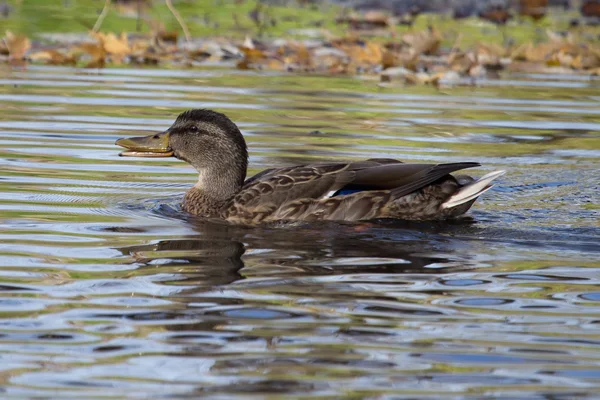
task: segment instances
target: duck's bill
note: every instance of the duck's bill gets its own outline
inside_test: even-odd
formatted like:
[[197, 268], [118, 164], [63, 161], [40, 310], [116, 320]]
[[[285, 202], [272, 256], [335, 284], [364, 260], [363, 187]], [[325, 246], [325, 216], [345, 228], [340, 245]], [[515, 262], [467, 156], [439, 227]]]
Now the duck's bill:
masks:
[[117, 140], [116, 144], [127, 149], [119, 154], [120, 156], [143, 157], [168, 157], [173, 156], [173, 152], [169, 147], [169, 132], [168, 131], [157, 134], [140, 137], [122, 138]]
[[146, 157], [150, 158], [154, 157], [158, 158], [165, 157], [169, 157], [173, 155], [172, 151], [168, 152], [158, 153], [151, 152], [129, 151], [124, 151], [119, 153], [119, 156], [134, 157]]

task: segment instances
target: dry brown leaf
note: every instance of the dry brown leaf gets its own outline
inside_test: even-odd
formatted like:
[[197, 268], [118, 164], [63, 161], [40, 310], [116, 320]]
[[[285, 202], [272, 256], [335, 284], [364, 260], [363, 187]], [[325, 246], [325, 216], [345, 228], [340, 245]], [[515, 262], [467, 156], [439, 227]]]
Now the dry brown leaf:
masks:
[[363, 46], [357, 46], [353, 47], [356, 58], [355, 57], [354, 61], [360, 63], [373, 64], [371, 65], [379, 64], [382, 57], [382, 48], [380, 44], [373, 42], [368, 42]]
[[25, 54], [31, 47], [31, 42], [26, 36], [22, 35], [16, 35], [11, 32], [7, 30], [5, 36], [3, 40], [5, 44], [8, 51], [10, 60], [19, 60], [23, 59]]
[[99, 43], [81, 43], [78, 47], [78, 49], [88, 54], [94, 60], [100, 59], [105, 57], [106, 53], [104, 47]]
[[525, 54], [525, 60], [533, 62], [543, 62], [547, 60], [557, 49], [556, 44], [552, 43], [543, 43], [536, 46], [530, 45]]
[[102, 59], [96, 59], [89, 62], [83, 67], [93, 69], [98, 68], [104, 68], [106, 63], [104, 58], [100, 58]]
[[458, 72], [462, 74], [466, 73], [472, 68], [476, 61], [475, 58], [476, 58], [475, 54], [471, 52], [467, 53], [463, 52], [457, 52], [449, 55], [448, 60], [448, 64], [453, 71]]
[[313, 66], [318, 70], [332, 72], [339, 70], [343, 65], [347, 65], [349, 62], [349, 58], [345, 52], [340, 49], [335, 48], [325, 49], [317, 49], [312, 53], [313, 57]]
[[418, 72], [420, 73], [412, 73], [406, 74], [404, 77], [406, 85], [407, 84], [427, 84], [431, 82], [432, 77], [428, 74], [423, 72]]
[[400, 66], [414, 71], [417, 70], [417, 66], [419, 61], [419, 54], [412, 49], [408, 49], [410, 50], [399, 53], [395, 53], [390, 50], [388, 50], [383, 54], [382, 59], [382, 65], [384, 69], [392, 67]]
[[533, 62], [546, 62], [559, 48], [556, 43], [542, 43], [535, 46], [530, 42], [520, 46], [515, 51], [511, 53], [511, 58], [515, 60], [523, 60]]
[[558, 65], [566, 67], [572, 67], [574, 60], [574, 59], [573, 55], [568, 52], [563, 51], [561, 50], [553, 55], [550, 59], [555, 59], [558, 61]]
[[243, 58], [245, 59], [240, 60], [236, 65], [237, 68], [243, 70], [247, 70], [251, 69], [250, 63], [247, 58]]
[[101, 43], [81, 43], [77, 48], [78, 51], [86, 53], [90, 56], [91, 60], [85, 65], [85, 68], [104, 68], [105, 64], [106, 51]]
[[149, 40], [135, 40], [131, 45], [131, 53], [137, 55], [145, 53], [151, 46], [151, 44]]
[[281, 71], [285, 69], [285, 64], [280, 60], [276, 59], [272, 58], [274, 59], [270, 59], [266, 62], [265, 67], [272, 70], [276, 70]]
[[365, 41], [349, 38], [342, 38], [331, 42], [335, 47], [345, 52], [349, 58], [351, 64], [358, 67], [379, 65], [381, 62], [383, 51], [382, 47], [379, 43], [371, 42], [363, 42]]
[[485, 50], [478, 49], [474, 54], [474, 58], [477, 64], [497, 68], [501, 68], [502, 66], [500, 57], [497, 55], [489, 52]]
[[590, 51], [585, 51], [578, 55], [574, 58], [572, 66], [578, 69], [592, 69], [600, 66], [600, 55], [594, 53]]
[[431, 27], [422, 31], [414, 33], [407, 33], [401, 37], [402, 42], [410, 46], [419, 54], [431, 55], [438, 52], [441, 42], [441, 33], [436, 29]]
[[72, 65], [76, 64], [76, 59], [75, 55], [71, 54], [67, 55], [57, 50], [51, 49], [50, 50], [40, 51], [29, 55], [29, 59], [35, 62], [44, 62], [51, 65]]
[[300, 44], [297, 49], [296, 53], [297, 63], [302, 66], [308, 67], [312, 67], [313, 62], [311, 54], [304, 44]]
[[129, 45], [127, 35], [123, 32], [118, 38], [113, 32], [106, 34], [99, 32], [91, 32], [91, 35], [97, 39], [102, 45], [107, 53], [120, 57], [122, 57], [131, 54], [131, 49]]
[[250, 62], [254, 62], [265, 59], [266, 58], [266, 54], [262, 51], [257, 49], [251, 48], [253, 49], [242, 47], [240, 49], [244, 54], [244, 58], [250, 61]]
[[336, 74], [346, 74], [349, 72], [350, 64], [349, 60], [345, 58], [336, 58], [332, 60], [329, 61], [331, 61], [328, 67], [328, 71], [331, 73]]
[[397, 56], [396, 53], [390, 50], [386, 50], [382, 55], [381, 62], [382, 68], [385, 69], [396, 66], [398, 66]]
[[430, 77], [430, 78], [428, 83], [438, 87], [440, 86], [440, 80], [446, 76], [446, 72], [439, 72], [434, 74]]
[[585, 69], [583, 65], [583, 60], [584, 60], [582, 55], [576, 55], [571, 62], [571, 67], [572, 67], [576, 69]]
[[556, 66], [549, 66], [544, 62], [534, 62], [518, 61], [514, 61], [508, 65], [507, 69], [512, 72], [527, 73], [537, 73], [542, 74], [546, 73], [561, 74], [570, 74], [574, 73], [571, 68], [567, 68]]
[[589, 52], [600, 59], [600, 48], [598, 47], [592, 46], [588, 46], [587, 48]]
[[546, 60], [545, 65], [551, 67], [556, 67], [561, 65], [561, 61], [558, 56], [558, 54], [553, 54]]
[[499, 45], [495, 44], [478, 43], [476, 47], [476, 53], [483, 55], [492, 55], [498, 57], [503, 57], [507, 56], [507, 49]]

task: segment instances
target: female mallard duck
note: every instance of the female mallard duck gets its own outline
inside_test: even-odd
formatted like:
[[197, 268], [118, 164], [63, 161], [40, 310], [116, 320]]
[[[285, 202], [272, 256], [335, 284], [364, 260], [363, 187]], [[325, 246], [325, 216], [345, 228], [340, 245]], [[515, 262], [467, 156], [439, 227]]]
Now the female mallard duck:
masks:
[[490, 173], [477, 180], [464, 175], [454, 177], [449, 173], [481, 165], [473, 162], [438, 164], [407, 164], [391, 159], [376, 159], [347, 163], [327, 163], [268, 169], [246, 180], [248, 153], [245, 141], [238, 127], [223, 114], [209, 110], [189, 110], [179, 115], [173, 125], [164, 132], [150, 136], [118, 139], [116, 144], [129, 150], [120, 154], [126, 156], [175, 157], [190, 163], [199, 173], [198, 181], [184, 196], [183, 209], [191, 214], [220, 218], [236, 223], [253, 224], [287, 220], [338, 220], [351, 221], [387, 218], [418, 220], [451, 218], [466, 213], [478, 196], [492, 187], [491, 182], [505, 172], [500, 170]]

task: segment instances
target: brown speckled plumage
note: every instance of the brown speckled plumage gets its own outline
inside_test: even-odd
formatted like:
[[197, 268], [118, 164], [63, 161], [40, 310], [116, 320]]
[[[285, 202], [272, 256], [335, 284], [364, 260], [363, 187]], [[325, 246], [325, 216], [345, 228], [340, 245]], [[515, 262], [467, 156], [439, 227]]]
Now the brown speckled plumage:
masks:
[[[191, 110], [180, 115], [172, 126], [159, 137], [168, 137], [169, 150], [175, 157], [188, 161], [199, 173], [198, 183], [185, 194], [182, 208], [191, 214], [220, 218], [238, 224], [256, 224], [286, 220], [335, 220], [354, 221], [378, 218], [417, 219], [444, 219], [458, 216], [466, 212], [479, 195], [491, 187], [491, 181], [501, 175], [503, 171], [494, 172], [477, 181], [467, 176], [452, 177], [451, 172], [480, 165], [470, 162], [443, 164], [407, 164], [391, 159], [376, 159], [347, 163], [312, 164], [266, 170], [244, 181], [247, 165], [246, 144], [237, 126], [222, 114], [207, 110]], [[150, 136], [138, 140], [148, 143]]]
[[[221, 210], [222, 218], [239, 223], [252, 224], [285, 220], [337, 220], [354, 221], [378, 218], [421, 219], [445, 219], [465, 212], [468, 208], [458, 214], [456, 209], [441, 210], [440, 205], [459, 189], [459, 184], [448, 172], [479, 165], [474, 163], [461, 163], [436, 165], [424, 164], [406, 164], [396, 161], [367, 160], [362, 162], [343, 164], [330, 164], [285, 168], [272, 171], [246, 184]], [[327, 193], [338, 190], [349, 185], [378, 187], [378, 189], [363, 191], [346, 195], [324, 198]], [[394, 187], [394, 182], [407, 180], [404, 185]], [[421, 179], [415, 190], [410, 186]]]
[[185, 193], [182, 203], [183, 210], [191, 214], [207, 217], [216, 218], [221, 218], [221, 210], [228, 201], [226, 200], [222, 200], [214, 199], [206, 195], [206, 193], [193, 187]]

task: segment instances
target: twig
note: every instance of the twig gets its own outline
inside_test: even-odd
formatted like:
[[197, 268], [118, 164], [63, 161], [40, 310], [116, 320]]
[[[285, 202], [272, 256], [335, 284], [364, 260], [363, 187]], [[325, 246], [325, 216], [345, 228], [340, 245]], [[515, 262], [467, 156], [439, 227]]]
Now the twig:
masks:
[[460, 43], [462, 39], [462, 32], [459, 32], [455, 41], [450, 51], [450, 54], [452, 54], [457, 50]]
[[186, 24], [185, 23], [175, 8], [173, 7], [172, 0], [165, 0], [165, 3], [180, 25], [184, 32], [185, 37], [187, 42], [191, 42], [191, 36]]
[[93, 32], [98, 32], [99, 29], [106, 15], [107, 15], [111, 0], [106, 0], [103, 8], [93, 28], [92, 29]]
[[138, 1], [137, 3], [137, 7], [136, 26], [136, 32], [140, 32], [141, 28], [141, 19], [142, 5], [142, 1]]

